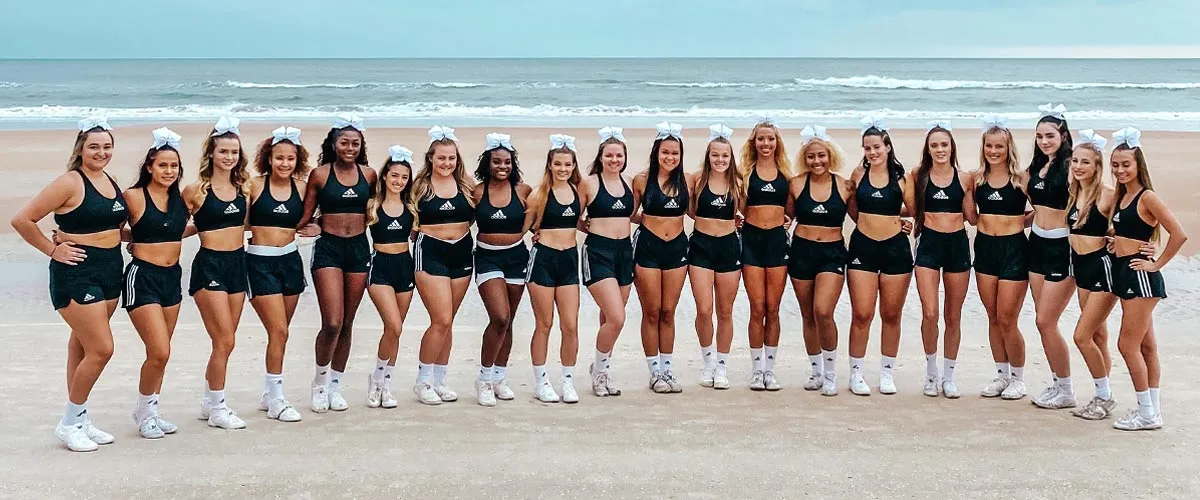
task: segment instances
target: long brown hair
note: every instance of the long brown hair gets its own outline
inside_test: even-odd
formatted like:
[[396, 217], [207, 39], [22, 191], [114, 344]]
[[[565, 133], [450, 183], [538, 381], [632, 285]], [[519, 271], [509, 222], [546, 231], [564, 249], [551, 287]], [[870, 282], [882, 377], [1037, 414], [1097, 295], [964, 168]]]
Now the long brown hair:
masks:
[[[730, 163], [724, 175], [727, 187], [725, 198], [729, 200], [735, 208], [740, 207], [746, 195], [743, 185], [743, 178], [737, 167], [736, 159], [733, 154], [733, 147], [729, 140], [719, 136], [708, 143], [702, 163], [699, 180], [694, 191], [690, 194], [692, 207], [697, 205], [699, 194], [708, 184], [714, 173], [709, 157], [713, 143], [721, 143], [730, 147]], [[652, 180], [657, 183], [657, 178]]]
[[531, 195], [527, 204], [527, 211], [534, 211], [533, 229], [539, 229], [544, 208], [549, 198], [555, 180], [552, 170], [553, 158], [558, 154], [569, 154], [574, 168], [568, 182], [573, 187], [577, 187], [581, 181], [581, 177], [576, 152], [565, 146], [548, 150], [544, 169], [541, 180]]
[[959, 167], [956, 142], [951, 131], [941, 126], [934, 126], [926, 134], [923, 146], [921, 159], [914, 176], [914, 189], [915, 213], [913, 231], [915, 235], [919, 235], [925, 218], [925, 195], [934, 161], [929, 149], [929, 141], [934, 133], [945, 133], [950, 139], [951, 148], [949, 161], [955, 176], [959, 175]]
[[624, 172], [628, 163], [628, 154], [627, 145], [622, 141], [614, 137], [610, 137], [599, 144], [596, 156], [590, 164], [589, 175], [600, 175], [603, 171], [603, 153], [606, 146], [613, 144], [617, 144], [621, 145], [625, 156], [625, 162], [622, 166], [621, 172]]
[[393, 168], [402, 167], [408, 169], [410, 176], [409, 180], [399, 195], [405, 209], [415, 216], [416, 212], [411, 194], [413, 186], [412, 166], [407, 162], [400, 162], [394, 161], [389, 157], [380, 171], [371, 197], [368, 201], [366, 209], [366, 225], [369, 226], [377, 223], [379, 219], [378, 212], [381, 208], [389, 193], [386, 184], [387, 175]]
[[90, 134], [97, 133], [105, 133], [109, 135], [111, 141], [115, 144], [115, 139], [110, 131], [98, 126], [85, 131], [78, 132], [74, 143], [70, 159], [67, 163], [67, 170], [69, 171], [81, 169], [83, 162], [82, 155], [83, 149]]
[[1104, 158], [1101, 150], [1092, 143], [1076, 145], [1074, 150], [1087, 149], [1095, 154], [1095, 167], [1092, 179], [1085, 184], [1077, 180], [1074, 175], [1069, 175], [1068, 188], [1068, 209], [1075, 206], [1081, 199], [1084, 205], [1078, 209], [1079, 217], [1074, 223], [1067, 221], [1068, 225], [1075, 229], [1082, 228], [1087, 222], [1092, 208], [1097, 203], [1102, 191], [1102, 175], [1104, 167]]
[[[1148, 168], [1148, 165], [1141, 147], [1131, 147], [1124, 143], [1114, 147], [1113, 154], [1119, 151], [1132, 151], [1134, 155], [1137, 169], [1137, 180], [1144, 190], [1154, 191]], [[1115, 210], [1120, 209], [1120, 205], [1128, 191], [1125, 183], [1117, 183], [1116, 192], [1116, 199]], [[1160, 235], [1160, 229], [1157, 225], [1152, 232], [1151, 241], [1157, 242]]]
[[211, 190], [211, 181], [214, 169], [213, 156], [217, 141], [221, 139], [236, 139], [239, 143], [238, 150], [239, 156], [237, 162], [230, 172], [230, 181], [233, 186], [244, 194], [248, 188], [249, 172], [247, 167], [248, 159], [238, 135], [232, 132], [215, 135], [215, 128], [205, 140], [202, 146], [202, 153], [198, 168], [198, 187], [191, 204], [198, 207], [203, 204], [205, 197]]

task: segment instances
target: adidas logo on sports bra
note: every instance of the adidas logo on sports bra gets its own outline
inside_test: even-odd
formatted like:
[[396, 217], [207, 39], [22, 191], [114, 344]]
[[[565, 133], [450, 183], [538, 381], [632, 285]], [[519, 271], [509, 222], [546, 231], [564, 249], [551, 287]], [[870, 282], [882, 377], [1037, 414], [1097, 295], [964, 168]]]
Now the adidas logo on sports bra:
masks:
[[235, 205], [231, 203], [227, 207], [224, 211], [225, 214], [231, 214], [240, 213], [240, 211]]
[[397, 230], [401, 229], [401, 225], [400, 225], [398, 220], [393, 220], [387, 227], [386, 229], [391, 230]]
[[624, 204], [619, 200], [616, 200], [611, 207], [611, 209], [616, 210], [622, 210], [626, 208]]
[[1003, 201], [1003, 198], [997, 190], [990, 195], [987, 199], [991, 201]]
[[1120, 212], [1118, 211], [1113, 215], [1112, 220], [1114, 222], [1120, 222]]
[[497, 210], [490, 218], [490, 219], [495, 220], [506, 220], [507, 218], [503, 211]]
[[562, 216], [567, 217], [576, 215], [571, 207], [568, 207], [563, 211]]
[[820, 204], [818, 205], [817, 205], [812, 209], [811, 213], [818, 214], [826, 214], [828, 213], [824, 206]]
[[112, 210], [114, 212], [123, 210], [124, 208], [120, 203], [119, 201], [114, 201], [114, 204]]
[[675, 200], [676, 199], [670, 199], [664, 206], [664, 208], [672, 209], [675, 208], [679, 208], [679, 206]]
[[1077, 221], [1078, 219], [1078, 213], [1079, 212], [1075, 211], [1070, 213], [1069, 220], [1073, 221]]
[[768, 183], [769, 184], [763, 184], [765, 185], [761, 188], [761, 192], [772, 192], [770, 193], [776, 192], [775, 187], [774, 189], [773, 185]]
[[876, 198], [883, 198], [883, 196], [881, 192], [879, 191], [874, 191], [871, 196], [871, 197]]
[[1034, 187], [1034, 189], [1040, 189], [1038, 190], [1044, 189], [1044, 181], [1039, 181]]
[[343, 193], [342, 198], [356, 198], [358, 197], [356, 193], [354, 192], [352, 188], [349, 188]]
[[83, 297], [83, 301], [85, 302], [90, 301], [95, 299], [95, 296], [94, 296], [89, 293]]
[[710, 204], [711, 206], [723, 208], [726, 207], [725, 197], [715, 197]]
[[439, 209], [439, 210], [446, 211], [451, 210], [455, 210], [455, 208], [452, 202], [450, 201], [446, 201]]
[[943, 200], [948, 200], [949, 198], [943, 190], [940, 190], [932, 196], [934, 199]]
[[273, 213], [284, 214], [288, 214], [290, 213], [287, 209], [285, 205], [281, 204], [280, 203], [273, 211]]

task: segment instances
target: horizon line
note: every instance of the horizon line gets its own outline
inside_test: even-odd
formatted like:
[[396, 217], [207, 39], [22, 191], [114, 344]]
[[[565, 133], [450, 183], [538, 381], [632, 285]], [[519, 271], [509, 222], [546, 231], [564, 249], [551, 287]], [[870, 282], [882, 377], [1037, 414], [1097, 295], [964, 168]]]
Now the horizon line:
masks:
[[210, 61], [233, 60], [433, 60], [578, 60], [582, 59], [605, 60], [701, 60], [724, 59], [757, 60], [819, 60], [842, 59], [873, 60], [911, 60], [915, 59], [934, 60], [1132, 60], [1200, 60], [1200, 56], [1154, 56], [1108, 57], [1089, 55], [1051, 57], [1047, 56], [993, 55], [967, 56], [871, 56], [852, 55], [848, 56], [753, 56], [749, 57], [737, 56], [486, 56], [464, 57], [410, 56], [315, 57], [278, 57], [274, 56], [254, 57], [210, 57], [206, 56], [156, 57], [103, 57], [89, 58], [67, 57], [0, 57], [0, 61], [118, 61], [159, 60], [205, 60]]

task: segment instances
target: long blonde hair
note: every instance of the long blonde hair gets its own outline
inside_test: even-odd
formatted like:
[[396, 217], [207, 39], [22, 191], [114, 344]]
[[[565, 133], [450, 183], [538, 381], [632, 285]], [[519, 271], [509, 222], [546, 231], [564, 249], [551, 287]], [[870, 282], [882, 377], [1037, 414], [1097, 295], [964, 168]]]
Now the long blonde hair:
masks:
[[94, 127], [86, 131], [82, 131], [78, 132], [72, 151], [71, 156], [67, 164], [67, 171], [77, 170], [81, 168], [83, 163], [82, 156], [83, 149], [90, 134], [95, 133], [107, 133], [115, 146], [115, 140], [111, 132], [100, 127]]
[[[1143, 189], [1153, 191], [1153, 187], [1150, 175], [1148, 171], [1148, 165], [1141, 147], [1130, 148], [1127, 144], [1122, 143], [1114, 148], [1113, 153], [1114, 154], [1120, 151], [1132, 151], [1134, 155], [1137, 168], [1137, 173], [1136, 178]], [[1116, 192], [1116, 204], [1114, 210], [1119, 209], [1122, 201], [1127, 193], [1127, 188], [1125, 184], [1121, 183], [1117, 183]], [[1160, 235], [1160, 229], [1157, 225], [1152, 232], [1151, 241], [1157, 242]]]
[[774, 154], [775, 165], [780, 174], [786, 179], [794, 177], [795, 173], [788, 157], [781, 134], [775, 125], [766, 122], [756, 124], [742, 148], [740, 156], [740, 162], [742, 166], [742, 172], [743, 184], [748, 186], [750, 177], [757, 167], [758, 153], [755, 144], [755, 139], [760, 128], [770, 128], [776, 136], [776, 148]]
[[456, 163], [453, 175], [459, 191], [466, 199], [468, 204], [474, 208], [475, 204], [471, 194], [473, 186], [469, 178], [463, 157], [458, 148], [457, 142], [451, 139], [443, 138], [431, 142], [424, 156], [422, 167], [418, 173], [411, 178], [412, 188], [409, 204], [415, 205], [422, 200], [429, 200], [433, 198], [432, 179], [434, 169], [433, 162], [433, 156], [437, 146], [453, 146], [456, 154]]
[[211, 188], [211, 181], [214, 169], [212, 156], [215, 150], [216, 142], [220, 139], [232, 138], [238, 140], [239, 144], [238, 149], [239, 157], [237, 162], [230, 172], [230, 183], [245, 195], [249, 185], [248, 159], [243, 148], [241, 138], [236, 134], [231, 132], [215, 135], [215, 128], [205, 140], [202, 146], [202, 153], [198, 169], [198, 187], [192, 201], [193, 206], [200, 207]]
[[577, 188], [582, 179], [575, 151], [563, 146], [548, 151], [544, 171], [538, 185], [530, 195], [527, 205], [527, 211], [533, 211], [534, 215], [532, 228], [536, 230], [540, 227], [543, 211], [548, 200], [555, 180], [552, 170], [553, 157], [557, 154], [568, 154], [572, 157], [573, 171], [567, 182], [573, 187]]
[[733, 151], [732, 144], [726, 139], [718, 136], [708, 143], [701, 166], [700, 177], [695, 189], [690, 194], [692, 207], [697, 205], [700, 193], [708, 184], [710, 179], [714, 174], [709, 157], [713, 143], [721, 143], [730, 146], [730, 163], [724, 175], [727, 185], [727, 192], [725, 197], [732, 202], [734, 207], [741, 207], [746, 195], [743, 185], [743, 178], [737, 167], [736, 158], [732, 155]]
[[1009, 177], [1009, 181], [1015, 186], [1019, 185], [1020, 165], [1018, 153], [1011, 131], [1003, 127], [992, 126], [983, 133], [984, 138], [981, 142], [980, 151], [980, 170], [983, 174], [976, 177], [976, 186], [981, 186], [987, 183], [988, 173], [990, 166], [985, 155], [986, 136], [994, 134], [1003, 134], [1005, 138], [1007, 153], [1006, 166]]
[[1095, 154], [1096, 163], [1092, 179], [1085, 184], [1077, 180], [1074, 175], [1069, 175], [1068, 190], [1068, 208], [1075, 207], [1079, 201], [1083, 200], [1083, 206], [1078, 209], [1079, 217], [1074, 223], [1067, 221], [1070, 226], [1075, 229], [1081, 228], [1087, 223], [1092, 207], [1096, 205], [1102, 192], [1103, 183], [1102, 178], [1104, 167], [1104, 158], [1102, 152], [1091, 143], [1077, 145], [1074, 150], [1087, 149]]
[[386, 186], [386, 179], [391, 170], [399, 165], [409, 170], [410, 178], [408, 182], [399, 194], [405, 210], [415, 215], [416, 211], [411, 193], [413, 187], [412, 168], [408, 162], [391, 161], [390, 156], [380, 171], [374, 188], [374, 192], [368, 201], [366, 209], [366, 225], [371, 226], [378, 222], [379, 218], [378, 213], [387, 197], [389, 192]]

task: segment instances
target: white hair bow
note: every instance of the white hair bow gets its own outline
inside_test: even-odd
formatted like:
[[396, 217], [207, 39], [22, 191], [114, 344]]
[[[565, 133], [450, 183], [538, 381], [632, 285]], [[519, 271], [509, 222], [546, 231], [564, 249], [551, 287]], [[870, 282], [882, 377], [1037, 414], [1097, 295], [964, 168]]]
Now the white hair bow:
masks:
[[1140, 140], [1141, 136], [1141, 131], [1133, 127], [1127, 127], [1117, 131], [1113, 135], [1113, 139], [1117, 146], [1124, 144], [1130, 148], [1140, 148], [1141, 144]]
[[670, 137], [680, 140], [682, 140], [682, 128], [681, 124], [664, 121], [656, 125], [657, 134], [656, 137], [656, 141]]
[[454, 130], [453, 128], [437, 125], [429, 129], [428, 134], [430, 136], [431, 142], [442, 140], [449, 140], [457, 142], [457, 138], [454, 134]]
[[77, 122], [78, 129], [82, 132], [86, 132], [95, 128], [99, 128], [106, 131], [111, 131], [112, 127], [108, 123], [106, 118], [101, 116], [95, 116], [82, 119]]
[[286, 140], [296, 145], [301, 145], [300, 137], [302, 133], [300, 129], [288, 126], [282, 126], [272, 131], [272, 146]]
[[877, 117], [873, 115], [868, 115], [860, 120], [861, 131], [864, 133], [873, 128], [882, 131], [888, 130], [885, 119], [882, 117]]
[[498, 148], [503, 148], [511, 152], [515, 150], [511, 143], [511, 138], [509, 134], [493, 133], [489, 133], [486, 137], [486, 143], [485, 150], [489, 151]]
[[389, 148], [390, 158], [392, 162], [403, 162], [412, 165], [413, 156], [413, 152], [407, 148], [399, 145], [394, 145]]
[[950, 121], [946, 120], [936, 120], [928, 122], [926, 130], [927, 133], [935, 128], [939, 128], [943, 129], [947, 131], [953, 131], [952, 126]]
[[623, 128], [619, 127], [607, 126], [599, 129], [598, 133], [601, 139], [601, 143], [610, 139], [615, 139], [623, 143], [626, 141], [623, 135]]
[[776, 126], [776, 122], [773, 116], [768, 113], [763, 112], [758, 114], [757, 124], [761, 124], [773, 126]]
[[732, 139], [733, 130], [730, 128], [722, 124], [714, 124], [709, 127], [710, 134], [709, 139], [710, 142], [716, 139], [721, 138], [728, 140]]
[[181, 136], [168, 128], [164, 127], [153, 130], [152, 134], [154, 141], [151, 148], [157, 150], [162, 148], [168, 146], [176, 150], [180, 149], [181, 143]]
[[353, 128], [360, 132], [365, 132], [365, 128], [363, 119], [357, 115], [351, 114], [346, 115], [340, 115], [336, 117], [333, 123], [333, 128], [336, 129]]
[[801, 132], [801, 141], [802, 147], [815, 140], [822, 140], [827, 142], [831, 142], [831, 138], [827, 133], [827, 129], [825, 126], [815, 125], [806, 125]]
[[1051, 102], [1037, 107], [1042, 118], [1048, 116], [1056, 118], [1060, 120], [1064, 120], [1064, 114], [1066, 110], [1065, 106], [1062, 104], [1053, 105]]
[[562, 134], [552, 134], [550, 138], [551, 149], [560, 149], [564, 147], [574, 152], [577, 152], [575, 144], [575, 139], [573, 136]]
[[994, 115], [986, 115], [981, 118], [982, 124], [985, 131], [990, 130], [994, 128], [1007, 129], [1007, 120], [1002, 116], [992, 114]]
[[221, 116], [214, 126], [213, 137], [229, 133], [240, 136], [240, 132], [239, 127], [240, 121], [238, 118], [230, 116]]
[[1082, 146], [1094, 146], [1094, 149], [1101, 151], [1104, 149], [1107, 144], [1107, 139], [1100, 135], [1095, 133], [1094, 129], [1087, 129], [1080, 131], [1080, 136], [1077, 145]]

